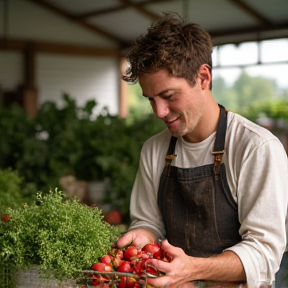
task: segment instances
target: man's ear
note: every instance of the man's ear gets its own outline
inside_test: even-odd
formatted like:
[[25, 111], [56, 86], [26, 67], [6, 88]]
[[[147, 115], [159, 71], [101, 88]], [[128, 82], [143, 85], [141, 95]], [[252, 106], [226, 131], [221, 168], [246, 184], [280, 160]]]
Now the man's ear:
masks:
[[210, 70], [210, 68], [208, 64], [204, 64], [200, 66], [199, 71], [199, 76], [201, 80], [201, 86], [203, 90], [208, 89], [210, 90], [210, 85], [212, 80], [212, 76]]

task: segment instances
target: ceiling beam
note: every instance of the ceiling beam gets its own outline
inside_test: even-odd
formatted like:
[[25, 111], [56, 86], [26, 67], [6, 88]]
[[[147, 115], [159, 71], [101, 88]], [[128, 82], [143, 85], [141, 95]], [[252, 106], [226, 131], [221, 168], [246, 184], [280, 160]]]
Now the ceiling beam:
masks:
[[[288, 38], [288, 22], [279, 24], [267, 26], [263, 26], [259, 28], [258, 26], [254, 26], [248, 27], [244, 29], [236, 29], [213, 31], [208, 31], [212, 38], [214, 46], [229, 44], [238, 44], [249, 41], [259, 41], [275, 39], [284, 38]], [[270, 31], [279, 31], [276, 36], [272, 36], [268, 34], [264, 35], [262, 34]], [[237, 40], [237, 38], [240, 39], [241, 40]]]
[[43, 41], [12, 39], [0, 38], [0, 51], [5, 50], [26, 51], [29, 47], [33, 46], [34, 51], [37, 52], [69, 55], [90, 56], [113, 57], [120, 57], [120, 53], [118, 49], [101, 48], [92, 46], [80, 45], [59, 43]]
[[100, 28], [95, 25], [92, 25], [80, 18], [74, 17], [74, 15], [68, 13], [62, 9], [44, 0], [27, 0], [43, 8], [61, 16], [72, 22], [73, 22], [89, 30], [115, 42], [121, 47], [125, 47], [129, 44], [128, 43], [115, 35], [108, 32]]
[[257, 22], [263, 25], [267, 25], [268, 26], [272, 24], [271, 22], [257, 11], [250, 6], [245, 3], [241, 0], [227, 0], [237, 6], [241, 9], [247, 14], [248, 14], [254, 18]]
[[[212, 30], [208, 31], [211, 36], [214, 37], [231, 36], [235, 36], [243, 34], [256, 33], [258, 33], [270, 31], [276, 30], [274, 31], [281, 30], [288, 30], [288, 22], [283, 23], [266, 26], [265, 25], [260, 27], [256, 26], [252, 26], [244, 28], [236, 29], [229, 29], [223, 30], [225, 29], [217, 30]], [[286, 36], [287, 38], [288, 36], [288, 35]]]

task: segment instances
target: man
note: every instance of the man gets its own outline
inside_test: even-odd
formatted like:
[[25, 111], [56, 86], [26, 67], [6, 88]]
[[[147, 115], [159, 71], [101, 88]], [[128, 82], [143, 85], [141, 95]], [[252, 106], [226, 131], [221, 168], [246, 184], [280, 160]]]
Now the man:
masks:
[[286, 243], [285, 220], [287, 208], [288, 186], [287, 155], [280, 141], [267, 130], [222, 107], [215, 102], [211, 92], [212, 43], [209, 35], [196, 24], [186, 24], [173, 14], [167, 14], [151, 25], [146, 35], [141, 35], [135, 42], [127, 58], [129, 66], [123, 79], [134, 84], [138, 80], [144, 95], [150, 102], [154, 113], [166, 123], [167, 129], [149, 139], [142, 147], [140, 162], [131, 197], [131, 216], [132, 222], [128, 232], [117, 241], [118, 248], [132, 243], [140, 247], [163, 238], [162, 247], [170, 257], [170, 263], [158, 260], [151, 261], [165, 275], [148, 281], [159, 288], [176, 282], [198, 280], [245, 283], [250, 287], [259, 287], [264, 284], [271, 284], [278, 269]]

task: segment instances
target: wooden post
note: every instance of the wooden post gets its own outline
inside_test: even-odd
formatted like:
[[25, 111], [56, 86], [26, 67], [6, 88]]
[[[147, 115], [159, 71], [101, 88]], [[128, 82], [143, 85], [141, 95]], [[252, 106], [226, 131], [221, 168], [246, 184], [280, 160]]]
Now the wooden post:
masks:
[[33, 118], [37, 116], [38, 109], [37, 104], [38, 94], [36, 89], [30, 88], [24, 88], [23, 93], [23, 107], [26, 112], [29, 116]]
[[30, 117], [34, 117], [37, 115], [38, 107], [37, 109], [38, 96], [38, 92], [36, 88], [36, 76], [35, 78], [36, 73], [35, 69], [36, 57], [35, 45], [31, 44], [29, 45], [28, 45], [26, 50], [24, 50], [24, 82], [22, 94], [23, 100], [23, 107], [24, 109]]

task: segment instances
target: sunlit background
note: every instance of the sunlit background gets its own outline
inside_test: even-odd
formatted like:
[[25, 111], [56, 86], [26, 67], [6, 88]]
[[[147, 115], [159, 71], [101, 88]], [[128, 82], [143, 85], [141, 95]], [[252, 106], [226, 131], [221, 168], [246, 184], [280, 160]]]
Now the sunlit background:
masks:
[[253, 42], [243, 43], [239, 45], [234, 45], [232, 44], [223, 46], [215, 49], [212, 55], [213, 56], [214, 70], [214, 77], [223, 77], [228, 84], [233, 84], [243, 70], [247, 72], [251, 76], [260, 76], [275, 80], [279, 88], [288, 88], [288, 39], [278, 39], [276, 40], [268, 40], [260, 42]]

